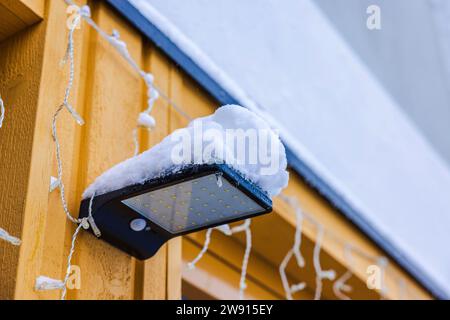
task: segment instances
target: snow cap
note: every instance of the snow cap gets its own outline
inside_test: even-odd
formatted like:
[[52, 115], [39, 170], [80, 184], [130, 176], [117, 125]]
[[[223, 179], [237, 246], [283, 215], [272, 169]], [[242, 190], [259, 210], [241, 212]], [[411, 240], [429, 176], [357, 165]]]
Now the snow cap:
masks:
[[143, 183], [151, 179], [176, 172], [189, 164], [225, 163], [233, 168], [272, 197], [280, 193], [283, 188], [287, 186], [288, 180], [287, 163], [284, 146], [281, 142], [277, 133], [259, 116], [247, 109], [236, 105], [226, 105], [216, 110], [215, 114], [194, 120], [185, 128], [176, 130], [155, 146], [141, 154], [119, 163], [98, 177], [84, 192], [83, 199], [89, 198], [94, 194], [99, 195], [131, 185]]

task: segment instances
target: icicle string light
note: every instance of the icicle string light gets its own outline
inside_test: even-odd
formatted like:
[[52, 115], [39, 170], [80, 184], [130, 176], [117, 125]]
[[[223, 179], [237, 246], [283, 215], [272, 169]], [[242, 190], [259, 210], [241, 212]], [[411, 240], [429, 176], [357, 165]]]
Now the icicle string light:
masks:
[[286, 268], [289, 262], [293, 256], [295, 256], [298, 267], [302, 268], [306, 264], [300, 250], [301, 244], [301, 235], [303, 219], [303, 214], [297, 201], [295, 198], [291, 198], [281, 194], [280, 197], [285, 201], [290, 204], [291, 207], [295, 208], [296, 220], [296, 228], [294, 242], [293, 247], [289, 250], [284, 258], [280, 264], [279, 271], [283, 286], [286, 295], [286, 299], [291, 300], [293, 299], [292, 294], [299, 291], [304, 289], [306, 286], [306, 282], [301, 282], [297, 284], [290, 286], [287, 277], [286, 272]]
[[76, 241], [81, 228], [85, 228], [88, 227], [87, 220], [86, 218], [85, 220], [80, 223], [75, 230], [74, 234], [73, 234], [71, 243], [71, 247], [67, 260], [67, 266], [65, 278], [64, 277], [61, 296], [61, 300], [65, 300], [66, 299], [67, 289], [67, 283], [70, 275], [71, 269], [71, 263], [73, 255], [74, 254]]
[[246, 283], [246, 278], [248, 263], [251, 251], [252, 242], [250, 225], [251, 223], [251, 219], [246, 219], [243, 223], [230, 229], [229, 225], [218, 226], [218, 227], [208, 229], [206, 233], [205, 241], [201, 251], [199, 253], [192, 261], [188, 263], [188, 269], [194, 269], [196, 264], [204, 255], [208, 250], [211, 239], [211, 234], [214, 229], [221, 231], [224, 235], [230, 236], [237, 233], [245, 232], [246, 236], [246, 246], [245, 250], [241, 269], [241, 273], [239, 287], [239, 299], [242, 300], [244, 299], [244, 293], [247, 286]]
[[4, 103], [1, 96], [0, 97], [0, 128], [2, 127], [5, 115], [5, 110]]
[[93, 221], [92, 214], [92, 205], [95, 194], [90, 198], [89, 207], [89, 215], [87, 218], [79, 219], [79, 223], [76, 228], [72, 237], [71, 246], [67, 260], [67, 266], [65, 276], [63, 281], [43, 276], [39, 276], [36, 280], [35, 286], [35, 290], [45, 291], [50, 290], [55, 290], [59, 289], [62, 290], [61, 295], [61, 300], [65, 300], [67, 293], [67, 283], [69, 279], [72, 266], [72, 258], [75, 251], [75, 247], [77, 238], [81, 229], [86, 229], [93, 228], [94, 233], [96, 236], [100, 236], [99, 232], [100, 232]]
[[78, 223], [81, 221], [73, 217], [69, 211], [65, 195], [65, 189], [63, 181], [63, 173], [60, 144], [57, 133], [57, 120], [60, 113], [65, 106], [80, 126], [84, 124], [83, 119], [78, 114], [69, 104], [70, 93], [73, 86], [74, 76], [74, 49], [73, 34], [80, 22], [80, 17], [76, 17], [69, 31], [68, 44], [65, 55], [62, 61], [63, 66], [69, 59], [69, 78], [67, 86], [65, 90], [64, 101], [57, 109], [53, 116], [52, 125], [52, 136], [56, 146], [57, 171], [58, 175], [57, 180], [60, 191], [60, 196], [63, 208], [64, 211], [68, 219], [74, 223]]
[[120, 34], [117, 30], [113, 30], [111, 36], [103, 30], [92, 20], [89, 6], [85, 5], [80, 8], [71, 0], [64, 0], [66, 4], [78, 8], [79, 15], [76, 19], [82, 18], [103, 38], [107, 40], [138, 74], [143, 80], [147, 88], [147, 106], [146, 110], [140, 113], [137, 122], [137, 127], [132, 131], [132, 136], [134, 147], [134, 155], [138, 154], [140, 150], [140, 146], [138, 136], [138, 128], [141, 127], [151, 130], [155, 127], [156, 121], [150, 114], [153, 108], [155, 102], [160, 96], [176, 109], [178, 113], [179, 113], [188, 119], [192, 119], [186, 113], [154, 84], [154, 78], [152, 74], [141, 69], [132, 57], [128, 50], [126, 43], [120, 38]]
[[192, 261], [188, 263], [188, 268], [192, 270], [193, 269], [194, 269], [196, 264], [203, 256], [207, 251], [209, 247], [209, 244], [211, 240], [211, 234], [213, 230], [213, 228], [209, 228], [206, 232], [204, 244], [201, 250], [197, 256]]
[[21, 244], [21, 240], [20, 239], [10, 235], [7, 231], [2, 228], [0, 228], [0, 239], [1, 239], [13, 245], [18, 246]]
[[324, 227], [320, 224], [316, 224], [318, 231], [316, 241], [313, 253], [313, 262], [314, 268], [316, 272], [316, 287], [315, 291], [314, 300], [320, 300], [322, 291], [323, 284], [322, 279], [334, 280], [335, 276], [335, 270], [322, 270], [320, 259], [320, 253], [323, 239], [324, 235]]
[[348, 266], [348, 270], [340, 277], [334, 282], [333, 287], [333, 291], [334, 293], [339, 299], [344, 300], [351, 300], [350, 297], [344, 293], [348, 293], [352, 291], [352, 287], [345, 283], [352, 277], [352, 271], [354, 267], [354, 263], [353, 259], [351, 255], [351, 249], [352, 249], [350, 244], [346, 244], [344, 248], [344, 256], [347, 262]]
[[[2, 228], [0, 228], [0, 239], [1, 239], [13, 245], [18, 246], [21, 244], [21, 240], [20, 239], [10, 235], [7, 231]], [[4, 103], [0, 95], [0, 128], [2, 127], [4, 119], [5, 114], [5, 110]]]
[[62, 289], [61, 300], [65, 300], [67, 291], [67, 284], [70, 274], [72, 266], [71, 261], [75, 250], [75, 246], [78, 235], [82, 227], [85, 231], [91, 227], [94, 233], [98, 238], [101, 234], [95, 223], [92, 214], [92, 206], [95, 195], [94, 193], [90, 199], [89, 206], [89, 213], [88, 218], [83, 218], [80, 223], [77, 227], [74, 233], [72, 238], [71, 247], [67, 260], [67, 265], [66, 274], [63, 282], [64, 284]]
[[[250, 256], [252, 243], [251, 228], [250, 230], [251, 219], [248, 219], [242, 224], [245, 225], [245, 229], [242, 231], [245, 231], [246, 237], [246, 248], [244, 254], [241, 271], [240, 284], [239, 289], [240, 287], [239, 294], [239, 299], [242, 300], [244, 299], [244, 292], [247, 287], [246, 282], [246, 278], [249, 258]], [[232, 232], [236, 233], [235, 232], [232, 227]]]
[[[166, 101], [170, 105], [180, 114], [188, 120], [192, 120], [192, 118], [176, 103], [172, 100], [154, 83], [153, 75], [142, 70], [129, 54], [126, 44], [120, 38], [120, 36], [117, 31], [113, 31], [113, 35], [110, 35], [99, 27], [92, 19], [90, 15], [90, 11], [88, 6], [82, 6], [79, 10], [80, 15], [93, 29], [97, 31], [99, 35], [110, 43], [117, 51], [143, 79], [148, 89], [147, 91], [148, 99], [148, 107], [144, 112], [149, 114], [152, 110], [154, 101], [160, 97]], [[66, 4], [78, 7], [72, 0], [63, 0]]]
[[[330, 278], [334, 274], [320, 270], [320, 253], [321, 243], [325, 234], [348, 249], [344, 252], [348, 264], [348, 268], [353, 269], [353, 256], [349, 253], [357, 254], [363, 258], [375, 262], [381, 269], [382, 282], [380, 293], [382, 297], [386, 295], [387, 289], [385, 280], [388, 261], [387, 257], [379, 256], [373, 256], [361, 249], [348, 243], [341, 237], [330, 230], [325, 230], [321, 224], [312, 216], [306, 212], [301, 211], [302, 217], [310, 222], [318, 228], [318, 233], [314, 250], [315, 261], [314, 266], [316, 270], [320, 271], [321, 275], [321, 279], [317, 278], [316, 279], [317, 284], [319, 284], [319, 291], [316, 287], [316, 297], [321, 293], [322, 279], [326, 278]], [[292, 286], [290, 287], [285, 271], [287, 265], [294, 254], [295, 249], [291, 248], [287, 253], [285, 257], [282, 261], [279, 268], [281, 278], [287, 299], [292, 299]], [[295, 211], [296, 217], [301, 209], [296, 198], [280, 193], [279, 198], [291, 207]], [[341, 289], [340, 293], [349, 291], [352, 288], [344, 283], [352, 276], [351, 270], [349, 270], [349, 273], [345, 273], [340, 279], [341, 283], [337, 283], [337, 289]], [[299, 219], [297, 218], [296, 231], [294, 242], [294, 247], [298, 237], [298, 232], [301, 232], [301, 224], [298, 223]], [[339, 298], [344, 298], [344, 295], [341, 295]], [[302, 287], [301, 282], [299, 287]], [[301, 267], [301, 264], [297, 264]]]

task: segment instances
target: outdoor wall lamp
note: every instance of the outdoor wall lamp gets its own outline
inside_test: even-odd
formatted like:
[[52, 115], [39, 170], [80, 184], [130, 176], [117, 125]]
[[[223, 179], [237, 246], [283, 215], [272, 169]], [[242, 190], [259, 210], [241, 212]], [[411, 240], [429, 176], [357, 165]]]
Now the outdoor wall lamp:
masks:
[[[94, 197], [92, 207], [92, 214], [97, 226], [101, 231], [101, 238], [118, 248], [141, 260], [152, 257], [165, 242], [174, 237], [268, 213], [272, 211], [272, 201], [261, 189], [243, 177], [236, 171], [226, 164], [204, 164], [188, 166], [177, 172], [166, 175], [162, 178], [153, 179], [141, 184], [133, 185], [114, 191]], [[81, 202], [80, 213], [80, 218], [88, 216], [90, 199], [86, 199]]]

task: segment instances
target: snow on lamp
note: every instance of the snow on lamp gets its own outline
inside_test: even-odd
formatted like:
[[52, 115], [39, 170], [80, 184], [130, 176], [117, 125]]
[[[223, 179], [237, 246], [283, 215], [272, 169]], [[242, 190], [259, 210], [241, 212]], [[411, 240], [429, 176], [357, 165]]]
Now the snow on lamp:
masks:
[[[253, 165], [238, 164], [228, 158], [229, 163], [216, 157], [194, 162], [188, 161], [174, 165], [170, 153], [176, 144], [170, 136], [165, 138], [160, 144], [145, 152], [121, 163], [104, 173], [85, 191], [80, 209], [80, 217], [88, 217], [90, 203], [92, 198], [91, 212], [103, 240], [139, 259], [151, 258], [165, 242], [174, 237], [272, 212], [272, 202], [270, 197], [279, 192], [287, 183], [286, 161], [283, 147], [275, 134], [278, 150], [282, 151], [280, 169], [272, 176], [258, 175], [258, 166]], [[224, 130], [238, 120], [240, 127], [247, 122], [242, 122], [242, 116], [247, 117], [251, 126], [261, 128], [262, 120], [249, 111], [237, 106], [226, 106], [221, 108], [212, 116], [199, 119], [208, 127], [212, 122], [214, 128]], [[192, 125], [180, 130], [192, 131]]]

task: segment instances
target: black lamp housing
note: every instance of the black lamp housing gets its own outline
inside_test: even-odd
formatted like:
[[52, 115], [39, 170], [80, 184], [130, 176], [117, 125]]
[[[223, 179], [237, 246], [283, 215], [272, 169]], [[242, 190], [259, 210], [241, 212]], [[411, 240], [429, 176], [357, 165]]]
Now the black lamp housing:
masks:
[[[142, 184], [137, 184], [94, 197], [92, 207], [92, 214], [96, 224], [101, 233], [101, 238], [116, 247], [141, 260], [151, 258], [165, 242], [174, 237], [272, 212], [272, 201], [260, 188], [241, 176], [237, 171], [225, 164], [202, 164], [188, 166], [175, 173], [167, 174], [160, 178], [151, 179]], [[88, 217], [90, 199], [86, 199], [81, 202], [79, 218]]]

